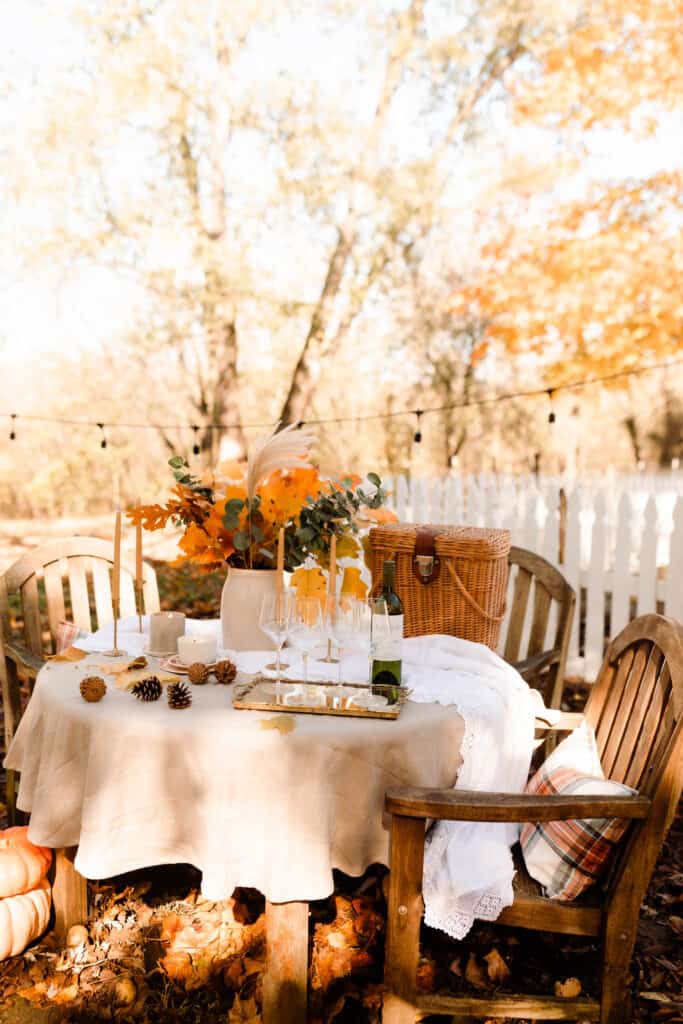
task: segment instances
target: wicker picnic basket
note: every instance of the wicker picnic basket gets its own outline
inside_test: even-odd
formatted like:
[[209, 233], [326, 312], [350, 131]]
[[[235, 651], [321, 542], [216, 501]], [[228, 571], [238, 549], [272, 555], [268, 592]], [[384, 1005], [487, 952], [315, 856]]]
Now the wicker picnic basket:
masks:
[[455, 635], [496, 649], [505, 608], [510, 532], [505, 530], [469, 527], [390, 523], [374, 528], [369, 535], [373, 592], [381, 586], [383, 562], [387, 560], [395, 561], [395, 588], [404, 605], [404, 635], [408, 637], [434, 633]]

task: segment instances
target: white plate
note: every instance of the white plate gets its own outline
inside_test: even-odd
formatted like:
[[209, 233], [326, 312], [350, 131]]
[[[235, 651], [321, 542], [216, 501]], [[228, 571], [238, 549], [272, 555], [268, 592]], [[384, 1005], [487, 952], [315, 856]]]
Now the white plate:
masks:
[[[178, 654], [166, 657], [162, 663], [162, 667], [169, 671], [180, 674], [187, 674], [190, 666], [181, 660]], [[207, 663], [206, 668], [211, 672], [215, 667], [217, 662]]]

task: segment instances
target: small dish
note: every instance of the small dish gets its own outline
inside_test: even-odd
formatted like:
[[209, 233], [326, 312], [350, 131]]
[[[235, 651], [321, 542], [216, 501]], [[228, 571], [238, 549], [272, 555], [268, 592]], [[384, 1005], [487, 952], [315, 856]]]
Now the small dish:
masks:
[[[162, 667], [167, 670], [179, 674], [187, 674], [190, 666], [181, 660], [178, 654], [169, 656], [165, 656], [162, 662]], [[206, 663], [206, 667], [210, 672], [216, 667], [216, 662]]]

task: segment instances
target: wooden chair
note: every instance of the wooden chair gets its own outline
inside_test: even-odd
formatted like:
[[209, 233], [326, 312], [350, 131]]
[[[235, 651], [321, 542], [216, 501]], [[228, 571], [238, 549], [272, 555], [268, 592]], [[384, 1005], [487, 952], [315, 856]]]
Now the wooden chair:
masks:
[[[517, 547], [511, 547], [508, 562], [513, 577], [511, 607], [502, 651], [504, 659], [515, 667], [530, 685], [543, 692], [547, 707], [559, 708], [561, 704], [568, 648], [575, 607], [575, 592], [559, 570], [544, 558], [530, 551]], [[525, 654], [520, 658], [521, 643], [527, 635], [525, 625], [533, 582], [533, 602]], [[551, 614], [555, 614], [551, 639], [547, 637]]]
[[[413, 1024], [415, 1013], [540, 1020], [586, 1020], [620, 1024], [630, 1021], [627, 976], [638, 924], [639, 909], [651, 877], [659, 851], [675, 813], [683, 785], [683, 625], [659, 615], [645, 615], [631, 622], [610, 645], [584, 714], [594, 730], [605, 776], [638, 789], [638, 796], [551, 796], [395, 788], [387, 792], [386, 806], [391, 815], [391, 866], [388, 910], [383, 1024]], [[601, 887], [595, 886], [574, 903], [544, 899], [536, 882], [528, 876], [519, 857], [514, 903], [499, 916], [499, 923], [538, 930], [600, 937], [602, 944], [601, 999], [567, 999], [506, 994], [445, 996], [417, 994], [415, 977], [418, 963], [425, 819], [514, 822], [564, 820], [579, 818], [617, 817], [634, 820]]]
[[[110, 576], [113, 560], [112, 543], [104, 540], [85, 536], [51, 541], [25, 554], [0, 577], [0, 678], [2, 685], [5, 743], [7, 751], [22, 712], [18, 676], [19, 670], [33, 681], [49, 654], [55, 653], [60, 622], [66, 620], [67, 592], [71, 610], [69, 620], [83, 630], [91, 631], [113, 621]], [[123, 560], [122, 565], [120, 615], [124, 617], [136, 615], [133, 563]], [[159, 598], [155, 571], [145, 563], [143, 567], [143, 603], [146, 614], [159, 610]], [[7, 804], [10, 823], [15, 822], [16, 780], [14, 772], [7, 771]], [[11, 601], [23, 618], [23, 641], [14, 635], [11, 626]]]

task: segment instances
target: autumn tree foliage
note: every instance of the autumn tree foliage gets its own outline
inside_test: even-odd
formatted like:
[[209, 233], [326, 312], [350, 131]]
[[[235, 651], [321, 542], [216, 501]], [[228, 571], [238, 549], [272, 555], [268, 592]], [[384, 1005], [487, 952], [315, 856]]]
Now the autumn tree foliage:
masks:
[[[528, 44], [529, 61], [509, 85], [520, 129], [535, 129], [553, 157], [545, 162], [546, 186], [542, 191], [529, 187], [529, 177], [511, 185], [507, 203], [493, 205], [482, 218], [490, 238], [479, 270], [453, 296], [451, 308], [456, 319], [476, 315], [483, 331], [478, 359], [497, 347], [514, 356], [528, 351], [543, 359], [549, 384], [600, 375], [672, 357], [683, 345], [683, 314], [679, 284], [683, 267], [680, 233], [683, 226], [683, 174], [676, 164], [676, 128], [683, 104], [683, 37], [680, 31], [682, 8], [679, 0], [601, 0], [588, 6], [571, 4], [560, 21]], [[596, 147], [611, 149], [610, 161], [595, 161]], [[646, 142], [654, 142], [655, 160], [641, 159]]]

